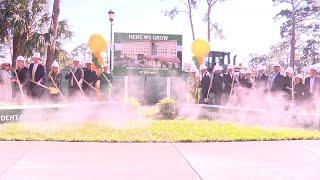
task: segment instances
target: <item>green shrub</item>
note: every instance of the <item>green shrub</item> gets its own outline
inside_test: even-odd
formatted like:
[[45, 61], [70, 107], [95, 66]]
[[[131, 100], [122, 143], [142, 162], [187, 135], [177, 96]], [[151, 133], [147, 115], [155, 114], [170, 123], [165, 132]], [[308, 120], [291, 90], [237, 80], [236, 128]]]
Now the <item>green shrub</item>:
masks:
[[124, 100], [124, 102], [134, 108], [134, 109], [138, 109], [141, 105], [141, 104], [137, 98], [133, 97], [126, 97]]
[[176, 101], [170, 98], [166, 98], [161, 100], [157, 103], [157, 105], [162, 116], [164, 118], [172, 119], [176, 117], [177, 113], [176, 108]]

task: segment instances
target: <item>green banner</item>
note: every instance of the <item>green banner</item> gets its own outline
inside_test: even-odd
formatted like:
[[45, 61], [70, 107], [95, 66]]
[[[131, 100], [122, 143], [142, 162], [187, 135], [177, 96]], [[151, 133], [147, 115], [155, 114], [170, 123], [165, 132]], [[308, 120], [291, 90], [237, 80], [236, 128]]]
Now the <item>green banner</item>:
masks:
[[166, 34], [154, 34], [132, 33], [117, 33], [117, 31], [114, 35], [114, 58], [113, 74], [121, 76], [170, 76], [180, 76], [182, 67], [182, 35]]

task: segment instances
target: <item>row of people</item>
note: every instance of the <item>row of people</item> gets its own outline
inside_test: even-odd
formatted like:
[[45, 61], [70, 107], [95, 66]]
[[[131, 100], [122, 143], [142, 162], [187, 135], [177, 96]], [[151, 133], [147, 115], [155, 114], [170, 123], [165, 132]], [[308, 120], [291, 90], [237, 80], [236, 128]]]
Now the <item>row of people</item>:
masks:
[[64, 97], [61, 91], [62, 78], [68, 79], [68, 96], [72, 97], [80, 93], [90, 98], [103, 93], [106, 98], [110, 95], [112, 78], [107, 66], [103, 66], [104, 72], [98, 72], [92, 68], [91, 60], [85, 63], [85, 67], [80, 67], [80, 60], [73, 60], [72, 68], [66, 73], [65, 77], [62, 76], [59, 65], [56, 61], [52, 64], [50, 72], [46, 75], [46, 68], [41, 62], [41, 58], [39, 53], [35, 53], [32, 57], [32, 62], [27, 68], [26, 63], [26, 59], [22, 56], [18, 56], [16, 60], [16, 67], [11, 69], [11, 62], [3, 62], [0, 71], [0, 101], [10, 102], [14, 99], [20, 103], [26, 100], [26, 98], [30, 98], [34, 100], [39, 100], [44, 98], [46, 89], [50, 90], [54, 89], [54, 92], [50, 91], [50, 97], [55, 102], [59, 101]]
[[[85, 67], [81, 67], [80, 65], [80, 61], [76, 59], [74, 60], [73, 61], [72, 68], [68, 70], [64, 78], [68, 80], [68, 93], [71, 97], [76, 95], [83, 94], [87, 96], [88, 97], [93, 97], [96, 95], [103, 95], [109, 97], [111, 92], [111, 84], [113, 79], [111, 74], [109, 71], [108, 66], [103, 66], [103, 72], [101, 73], [97, 73], [97, 71], [93, 68], [92, 63], [91, 61], [86, 61], [85, 63]], [[104, 93], [105, 94], [101, 94], [100, 92]]]
[[246, 93], [251, 93], [255, 91], [262, 93], [266, 93], [270, 92], [274, 94], [283, 94], [286, 99], [297, 102], [301, 102], [306, 99], [311, 99], [320, 96], [320, 80], [317, 76], [317, 67], [310, 67], [309, 77], [305, 78], [305, 80], [301, 74], [294, 75], [293, 69], [289, 66], [285, 71], [285, 75], [281, 74], [281, 66], [277, 63], [273, 65], [273, 71], [270, 76], [266, 73], [266, 69], [262, 65], [258, 65], [255, 75], [250, 69], [245, 70], [241, 69], [237, 74], [234, 70], [234, 66], [230, 65], [226, 68], [226, 72], [222, 74], [222, 67], [216, 65], [213, 69], [207, 68], [204, 64], [200, 66], [201, 75], [200, 78], [200, 84], [201, 92], [200, 103], [209, 104], [221, 105], [229, 102], [229, 98], [233, 95], [246, 95]]

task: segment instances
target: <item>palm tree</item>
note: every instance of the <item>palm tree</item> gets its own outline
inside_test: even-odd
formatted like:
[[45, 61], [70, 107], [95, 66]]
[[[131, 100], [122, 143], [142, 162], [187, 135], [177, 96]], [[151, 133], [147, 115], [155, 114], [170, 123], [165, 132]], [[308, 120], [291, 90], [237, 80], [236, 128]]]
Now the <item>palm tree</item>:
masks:
[[49, 31], [50, 36], [48, 44], [47, 52], [46, 67], [48, 73], [50, 69], [55, 57], [56, 41], [58, 26], [58, 21], [60, 10], [60, 0], [54, 0], [53, 7], [52, 15], [52, 19]]
[[10, 42], [12, 45], [12, 64], [15, 65], [15, 60], [18, 55], [30, 56], [34, 50], [41, 51], [45, 50], [42, 48], [46, 43], [46, 38], [48, 38], [45, 33], [50, 19], [48, 12], [48, 0], [35, 0], [31, 1], [27, 0], [4, 0], [0, 2], [0, 13], [2, 17], [2, 21], [0, 31], [0, 40], [3, 42]]
[[[49, 16], [48, 5], [48, 0], [4, 0], [0, 2], [0, 43], [8, 44], [12, 49], [12, 64], [15, 65], [15, 60], [18, 55], [28, 56], [32, 55], [33, 51], [41, 52], [42, 55], [46, 55], [48, 47], [48, 45], [52, 43], [52, 37], [55, 41], [55, 47], [53, 48], [54, 52], [53, 55], [58, 52], [62, 50], [62, 43], [63, 41], [72, 37], [72, 32], [71, 32], [66, 20], [58, 21], [56, 28], [57, 28], [56, 32], [51, 31], [49, 28], [50, 23], [54, 18]], [[57, 13], [53, 13], [54, 17]], [[48, 64], [52, 65], [50, 64], [50, 59]], [[54, 21], [58, 20], [56, 18]], [[56, 57], [54, 55], [53, 59]]]

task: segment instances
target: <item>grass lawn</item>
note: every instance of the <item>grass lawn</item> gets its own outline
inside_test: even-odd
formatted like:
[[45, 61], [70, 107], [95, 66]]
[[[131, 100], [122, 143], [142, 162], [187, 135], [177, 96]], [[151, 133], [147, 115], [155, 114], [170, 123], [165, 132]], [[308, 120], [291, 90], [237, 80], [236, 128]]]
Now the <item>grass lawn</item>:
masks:
[[204, 120], [193, 121], [183, 120], [152, 120], [152, 121], [129, 123], [119, 126], [110, 125], [110, 123], [95, 122], [76, 124], [59, 124], [61, 125], [47, 123], [45, 124], [26, 124], [18, 123], [4, 124], [0, 125], [0, 140], [43, 141], [75, 141], [98, 142], [203, 142], [226, 141], [234, 141], [287, 140], [310, 139], [320, 139], [320, 131], [312, 131], [300, 129], [272, 129], [253, 127], [246, 127], [234, 124], [222, 124], [217, 122]]

